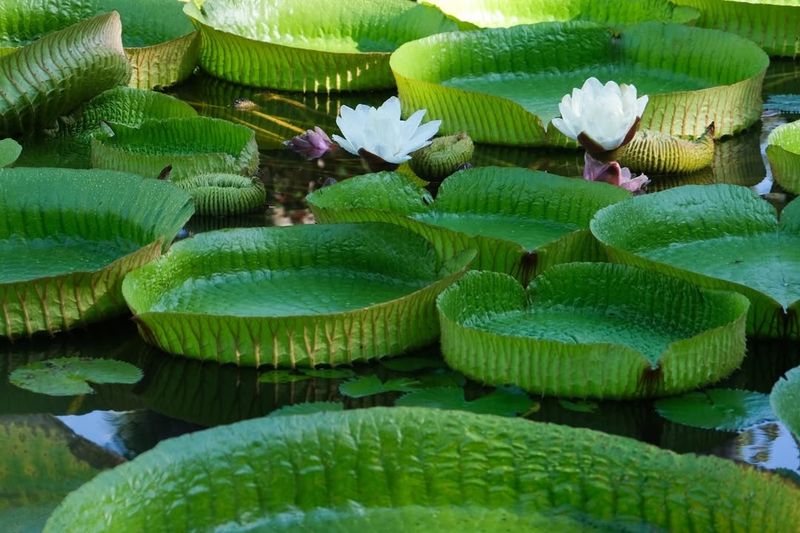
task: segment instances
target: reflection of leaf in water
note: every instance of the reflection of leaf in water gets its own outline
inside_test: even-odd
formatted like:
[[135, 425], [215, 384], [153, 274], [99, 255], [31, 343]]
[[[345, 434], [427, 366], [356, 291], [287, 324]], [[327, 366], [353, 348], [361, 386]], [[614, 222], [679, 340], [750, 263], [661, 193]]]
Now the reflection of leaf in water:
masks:
[[309, 375], [293, 373], [292, 371], [286, 370], [274, 370], [262, 373], [259, 377], [259, 382], [264, 383], [278, 384], [283, 383], [291, 383], [313, 379]]
[[356, 373], [350, 369], [300, 369], [300, 372], [305, 375], [316, 378], [329, 379], [338, 379], [354, 377]]
[[727, 431], [738, 431], [765, 421], [774, 420], [775, 416], [769, 404], [769, 395], [750, 391], [730, 389], [710, 389], [705, 391], [689, 393], [681, 396], [663, 399], [656, 402], [655, 406], [658, 413], [668, 420], [694, 427]]
[[391, 392], [409, 392], [413, 390], [418, 383], [415, 379], [401, 378], [390, 379], [383, 383], [375, 374], [354, 379], [341, 384], [339, 390], [342, 395], [352, 398], [361, 398]]
[[286, 416], [312, 414], [322, 412], [332, 412], [341, 411], [344, 409], [344, 405], [339, 402], [307, 402], [293, 405], [288, 405], [280, 408], [267, 415], [271, 417]]
[[591, 413], [596, 412], [599, 406], [598, 403], [589, 401], [572, 401], [564, 399], [559, 399], [560, 406], [567, 410], [584, 413]]
[[48, 415], [27, 415], [23, 416], [0, 416], [0, 495], [0, 532], [39, 532], [50, 513], [67, 494], [92, 478], [103, 469], [111, 468], [123, 462], [122, 458], [76, 435], [57, 419]]
[[515, 416], [526, 413], [537, 404], [525, 392], [515, 388], [499, 388], [486, 395], [471, 401], [465, 399], [463, 389], [452, 387], [438, 387], [411, 392], [401, 397], [394, 404], [398, 406], [423, 407], [467, 411], [480, 414], [492, 414], [502, 416]]
[[446, 365], [441, 357], [429, 357], [408, 356], [404, 357], [400, 357], [384, 359], [380, 360], [381, 365], [391, 370], [401, 372], [412, 372], [427, 369], [435, 369], [446, 368]]
[[66, 396], [94, 393], [93, 389], [87, 382], [99, 384], [113, 383], [118, 384], [131, 384], [139, 382], [143, 375], [140, 369], [126, 362], [107, 359], [97, 359], [70, 357], [35, 362], [16, 369], [9, 375], [9, 381], [16, 386], [33, 392], [55, 396]]
[[777, 94], [768, 97], [764, 105], [765, 110], [777, 111], [779, 112], [793, 114], [800, 114], [800, 95], [796, 94]]

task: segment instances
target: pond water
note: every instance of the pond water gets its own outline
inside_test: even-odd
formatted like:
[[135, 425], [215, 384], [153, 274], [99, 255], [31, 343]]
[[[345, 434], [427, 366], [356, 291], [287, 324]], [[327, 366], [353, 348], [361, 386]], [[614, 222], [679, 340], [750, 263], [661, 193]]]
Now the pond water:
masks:
[[[298, 377], [296, 382], [263, 383], [257, 370], [205, 363], [167, 355], [141, 341], [131, 320], [123, 318], [67, 334], [11, 343], [0, 340], [0, 415], [56, 416], [73, 431], [106, 450], [129, 459], [149, 449], [163, 439], [204, 428], [265, 415], [283, 406], [310, 401], [342, 401], [346, 408], [392, 405], [400, 393], [385, 393], [358, 399], [343, 397], [338, 390], [344, 378]], [[303, 224], [314, 222], [305, 202], [306, 195], [331, 179], [340, 180], [366, 171], [361, 161], [343, 154], [320, 162], [307, 162], [282, 149], [280, 142], [317, 124], [330, 132], [335, 130], [335, 116], [339, 105], [380, 104], [391, 92], [348, 95], [302, 95], [252, 90], [198, 75], [173, 93], [191, 103], [203, 114], [224, 118], [255, 128], [262, 151], [261, 175], [270, 194], [269, 210], [262, 214], [225, 219], [194, 217], [181, 234], [185, 236], [223, 227]], [[716, 455], [770, 469], [783, 469], [800, 475], [800, 450], [793, 435], [779, 422], [764, 423], [738, 433], [696, 429], [666, 421], [655, 412], [652, 402], [567, 402], [549, 398], [535, 398], [536, 404], [525, 416], [530, 419], [592, 428], [645, 441], [674, 451]], [[72, 356], [119, 359], [142, 368], [145, 377], [136, 385], [97, 385], [95, 394], [73, 397], [51, 397], [27, 392], [10, 384], [7, 376], [13, 369], [33, 361]], [[651, 191], [687, 183], [732, 183], [759, 187], [778, 208], [792, 198], [772, 184], [762, 158], [767, 133], [778, 125], [799, 117], [766, 111], [761, 123], [745, 133], [719, 143], [714, 168], [683, 177], [654, 177]], [[718, 386], [768, 392], [781, 373], [800, 364], [800, 343], [750, 340], [744, 366]], [[579, 176], [583, 159], [581, 152], [478, 146], [473, 160], [476, 165], [513, 165]], [[393, 371], [385, 361], [354, 366], [356, 375], [376, 375], [384, 380], [397, 376], [440, 383], [463, 383], [468, 400], [492, 390], [467, 381], [434, 363], [413, 370]], [[795, 92], [800, 83], [800, 64], [778, 61], [771, 66], [765, 82], [765, 95]], [[287, 300], [289, 309], [308, 302], [283, 290], [274, 297]], [[434, 345], [413, 355], [437, 360], [441, 357]], [[13, 529], [27, 529], [21, 521]], [[39, 515], [58, 502], [54, 499]]]

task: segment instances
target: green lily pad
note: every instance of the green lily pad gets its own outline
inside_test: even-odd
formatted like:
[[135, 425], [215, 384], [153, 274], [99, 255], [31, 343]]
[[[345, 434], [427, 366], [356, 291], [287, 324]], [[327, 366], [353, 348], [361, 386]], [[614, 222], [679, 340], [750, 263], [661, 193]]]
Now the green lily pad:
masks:
[[722, 184], [706, 186], [685, 186], [639, 197], [598, 212], [591, 224], [592, 233], [606, 246], [610, 257], [615, 261], [654, 268], [710, 288], [738, 291], [748, 297], [751, 303], [748, 325], [748, 334], [776, 337], [798, 337], [800, 332], [796, 309], [800, 303], [800, 202], [794, 201], [784, 208], [780, 222], [773, 206], [746, 188]]
[[728, 389], [711, 389], [703, 391], [689, 393], [679, 397], [661, 399], [655, 403], [656, 411], [665, 418], [674, 422], [694, 427], [727, 431], [739, 431], [763, 422], [776, 419], [770, 406], [769, 395], [751, 391]]
[[[762, 109], [760, 93], [769, 58], [762, 50], [748, 40], [720, 31], [651, 22], [637, 24], [618, 30], [586, 22], [556, 22], [437, 35], [405, 44], [393, 54], [390, 63], [397, 81], [399, 95], [405, 112], [425, 107], [430, 118], [443, 120], [441, 132], [446, 135], [466, 130], [476, 142], [532, 146], [578, 146], [548, 124], [559, 115], [558, 105], [563, 96], [593, 75], [603, 82], [610, 80], [635, 85], [639, 93], [651, 96], [640, 125], [644, 128], [679, 136], [699, 137], [713, 121], [717, 137], [726, 136], [744, 129], [759, 120]], [[715, 50], [714, 54], [698, 54], [696, 50]]]
[[207, 173], [227, 173], [251, 175], [258, 169], [259, 154], [254, 132], [246, 127], [222, 120], [205, 117], [190, 117], [159, 120], [146, 120], [138, 127], [132, 127], [121, 124], [108, 124], [113, 135], [92, 138], [91, 157], [93, 167], [130, 172], [153, 178], [158, 177], [165, 167], [171, 166], [170, 180], [177, 181]]
[[120, 19], [118, 13], [112, 12], [73, 25], [63, 30], [51, 33], [14, 53], [0, 58], [0, 136], [28, 133], [34, 129], [49, 126], [58, 117], [66, 114], [98, 94], [125, 82], [130, 74], [128, 61], [122, 49]]
[[102, 93], [68, 116], [60, 120], [58, 130], [54, 133], [49, 133], [24, 139], [24, 152], [17, 166], [40, 166], [82, 168], [89, 168], [91, 164], [91, 141], [94, 137], [106, 134], [108, 130], [106, 123], [117, 123], [138, 128], [145, 120], [190, 117], [197, 116], [197, 112], [188, 104], [168, 95], [152, 91], [120, 86]]
[[8, 138], [0, 140], [0, 168], [12, 165], [19, 157], [22, 151], [22, 147], [13, 139]]
[[779, 126], [771, 131], [767, 139], [766, 154], [775, 180], [785, 189], [796, 194], [800, 193], [800, 120]]
[[183, 180], [176, 181], [175, 185], [186, 191], [191, 195], [199, 215], [225, 216], [232, 216], [266, 210], [267, 194], [263, 183], [260, 178], [223, 173], [200, 174]]
[[298, 404], [285, 406], [269, 414], [269, 417], [291, 416], [330, 412], [344, 411], [344, 405], [340, 402], [308, 402]]
[[205, 233], [177, 243], [162, 260], [127, 277], [122, 290], [146, 340], [171, 353], [249, 366], [273, 365], [286, 367], [346, 364], [358, 360], [398, 354], [433, 342], [439, 336], [433, 300], [444, 288], [461, 275], [474, 255], [473, 251], [438, 254], [428, 241], [403, 228], [386, 224], [340, 224], [227, 230]]
[[[68, 496], [47, 522], [45, 533], [96, 530], [130, 531], [146, 528], [201, 530], [227, 528], [294, 531], [301, 529], [316, 531], [335, 529], [409, 531], [417, 529], [439, 532], [471, 528], [475, 517], [481, 531], [593, 530], [694, 530], [793, 531], [800, 528], [800, 490], [776, 478], [719, 458], [680, 455], [628, 439], [589, 430], [472, 413], [418, 408], [377, 408], [289, 417], [268, 417], [186, 435], [164, 442], [111, 473], [102, 474]], [[174, 487], [195, 487], [173, 499]], [[591, 499], [575, 487], [576, 482], [590, 491]], [[428, 513], [411, 512], [424, 507]]]
[[482, 397], [469, 401], [465, 400], [463, 389], [454, 387], [438, 387], [409, 392], [395, 401], [395, 405], [406, 407], [425, 407], [441, 409], [466, 411], [479, 414], [488, 414], [511, 417], [523, 414], [534, 406], [535, 402], [523, 391], [511, 389], [498, 389]]
[[158, 257], [192, 214], [193, 209], [188, 195], [166, 183], [143, 179], [131, 174], [85, 170], [12, 168], [0, 170], [0, 337], [11, 337], [43, 331], [53, 332], [100, 320], [124, 312], [126, 308], [120, 290], [123, 277], [130, 271]]
[[655, 21], [684, 23], [692, 23], [698, 19], [699, 13], [696, 9], [677, 6], [668, 0], [629, 0], [622, 2], [617, 0], [423, 0], [425, 4], [436, 6], [448, 15], [481, 28], [496, 28], [543, 22], [579, 20], [606, 23], [610, 25], [629, 24], [647, 21]]
[[33, 392], [55, 396], [68, 396], [94, 393], [93, 389], [87, 382], [99, 384], [111, 383], [118, 384], [134, 384], [141, 380], [143, 373], [139, 368], [125, 362], [107, 359], [69, 358], [61, 358], [36, 362], [16, 369], [10, 374], [9, 379], [11, 383], [19, 387]]
[[439, 32], [458, 30], [458, 25], [447, 18], [437, 9], [400, 0], [350, 0], [346, 3], [317, 0], [289, 4], [279, 0], [257, 0], [250, 3], [246, 11], [237, 0], [189, 1], [184, 10], [202, 33], [201, 67], [213, 75], [243, 85], [306, 92], [328, 92], [334, 90], [357, 90], [394, 87], [394, 83], [388, 64], [390, 54], [402, 43]]
[[697, 388], [725, 377], [740, 365], [745, 355], [745, 325], [748, 302], [736, 293], [699, 289], [690, 283], [652, 271], [627, 266], [596, 263], [574, 263], [555, 266], [536, 278], [527, 291], [513, 277], [493, 272], [471, 272], [442, 293], [437, 302], [441, 326], [442, 353], [449, 366], [478, 381], [498, 385], [511, 383], [533, 393], [578, 398], [625, 398], [663, 396]]
[[418, 383], [417, 380], [410, 378], [395, 378], [382, 382], [376, 375], [370, 375], [351, 380], [341, 384], [338, 389], [342, 395], [352, 398], [360, 398], [392, 392], [406, 392], [413, 391]]
[[398, 173], [384, 172], [356, 177], [313, 192], [306, 198], [317, 220], [324, 223], [373, 221], [386, 222], [406, 227], [428, 239], [442, 252], [472, 248], [479, 250], [474, 268], [509, 273], [526, 283], [533, 275], [555, 264], [580, 260], [598, 260], [603, 258], [597, 245], [590, 237], [586, 228], [591, 218], [599, 209], [631, 197], [627, 191], [614, 186], [517, 168], [481, 167], [458, 172], [444, 180], [435, 199], [420, 185]]
[[9, 5], [5, 5], [0, 20], [0, 54], [13, 51], [15, 47], [27, 44], [50, 33], [102, 13], [117, 11], [122, 19], [122, 42], [131, 65], [130, 86], [149, 89], [174, 84], [187, 78], [196, 66], [200, 47], [199, 34], [193, 31], [192, 24], [183, 14], [181, 3], [167, 0], [61, 0], [56, 4], [49, 4], [40, 0], [17, 0]]
[[782, 422], [784, 422], [795, 435], [800, 435], [800, 367], [796, 367], [787, 372], [777, 381], [773, 387], [769, 397], [770, 404], [774, 412]]
[[715, 28], [735, 33], [754, 41], [772, 56], [797, 57], [800, 53], [800, 13], [797, 2], [793, 0], [672, 0], [675, 4], [695, 8], [700, 11], [701, 16], [697, 24], [702, 27]]

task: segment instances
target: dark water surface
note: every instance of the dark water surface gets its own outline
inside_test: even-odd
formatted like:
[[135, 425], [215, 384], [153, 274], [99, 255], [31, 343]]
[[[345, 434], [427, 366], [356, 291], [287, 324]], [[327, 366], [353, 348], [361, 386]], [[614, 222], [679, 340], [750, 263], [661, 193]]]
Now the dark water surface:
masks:
[[[163, 439], [212, 426], [265, 415], [282, 406], [309, 401], [342, 401], [347, 408], [392, 405], [398, 394], [386, 394], [355, 400], [342, 397], [337, 389], [342, 380], [317, 378], [291, 383], [261, 383], [257, 370], [197, 362], [164, 354], [142, 342], [130, 320], [123, 318], [67, 334], [10, 343], [0, 340], [0, 425], [24, 416], [54, 415], [75, 432], [105, 450], [129, 459], [149, 449]], [[380, 104], [391, 92], [325, 96], [276, 93], [244, 88], [199, 75], [173, 92], [205, 114], [246, 124], [257, 131], [263, 157], [260, 173], [270, 195], [267, 213], [230, 219], [195, 218], [188, 223], [185, 235], [221, 228], [240, 226], [278, 226], [313, 222], [304, 197], [331, 178], [339, 180], [367, 171], [359, 160], [343, 154], [320, 163], [305, 161], [283, 149], [280, 142], [315, 125], [335, 133], [335, 116], [339, 105]], [[666, 421], [655, 412], [652, 402], [601, 402], [593, 412], [579, 412], [554, 399], [537, 399], [540, 405], [526, 416], [531, 419], [592, 428], [649, 442], [675, 451], [717, 455], [769, 469], [784, 469], [800, 474], [800, 454], [797, 441], [781, 423], [768, 422], [739, 433], [699, 430]], [[34, 361], [73, 356], [118, 359], [132, 363], [144, 371], [144, 377], [137, 385], [96, 385], [96, 394], [62, 398], [30, 393], [8, 383], [7, 374], [15, 368]], [[689, 183], [731, 183], [758, 187], [774, 204], [781, 206], [793, 197], [773, 186], [762, 157], [767, 134], [776, 126], [800, 117], [766, 111], [761, 123], [738, 136], [718, 143], [715, 167], [684, 177], [654, 177], [651, 191]], [[743, 367], [719, 386], [767, 392], [782, 373], [800, 363], [800, 342], [751, 341]], [[580, 175], [583, 156], [577, 152], [479, 146], [473, 159], [476, 165], [516, 165], [571, 176]], [[775, 62], [765, 81], [765, 95], [799, 92], [800, 66], [792, 62]], [[431, 369], [398, 374], [381, 363], [356, 365], [355, 373], [365, 375], [416, 377], [431, 375]], [[475, 383], [465, 384], [468, 398], [490, 391]], [[425, 357], [440, 358], [437, 347], [416, 354]], [[14, 529], [27, 530], [20, 521]], [[5, 489], [0, 485], [0, 504]]]

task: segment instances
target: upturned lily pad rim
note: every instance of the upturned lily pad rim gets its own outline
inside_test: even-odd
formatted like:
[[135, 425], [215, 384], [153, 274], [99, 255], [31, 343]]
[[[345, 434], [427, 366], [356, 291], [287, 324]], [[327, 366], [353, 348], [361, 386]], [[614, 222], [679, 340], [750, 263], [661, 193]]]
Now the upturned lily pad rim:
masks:
[[[687, 391], [723, 378], [740, 365], [745, 353], [744, 329], [749, 303], [747, 297], [734, 292], [701, 288], [687, 281], [655, 271], [632, 266], [606, 263], [567, 263], [552, 267], [539, 276], [526, 288], [512, 277], [502, 273], [471, 271], [440, 294], [436, 301], [442, 329], [442, 353], [449, 366], [479, 381], [496, 385], [511, 383], [531, 392], [564, 397], [619, 399], [660, 396]], [[673, 340], [663, 348], [656, 363], [632, 345], [609, 342], [570, 342], [521, 334], [517, 335], [473, 326], [467, 322], [507, 312], [524, 311], [538, 306], [538, 285], [544, 281], [562, 285], [569, 275], [578, 280], [625, 278], [633, 287], [644, 282], [644, 278], [660, 281], [676, 290], [690, 290], [707, 307], [723, 307], [706, 319], [710, 323], [690, 335]], [[576, 371], [569, 374], [567, 381], [561, 376], [543, 379], [531, 369], [534, 363], [525, 359], [548, 360], [550, 351], [557, 351], [561, 366], [568, 365], [570, 358], [564, 359], [563, 352], [586, 359], [586, 364], [602, 352], [604, 358], [618, 359], [632, 365], [637, 361], [643, 373], [634, 386], [630, 376], [618, 370], [599, 380], [596, 375], [584, 375], [590, 382], [585, 387], [573, 379]], [[682, 361], [688, 357], [689, 363], [697, 356], [698, 348], [713, 342], [721, 347], [712, 355], [719, 368], [688, 371]], [[476, 309], [475, 303], [480, 300], [475, 288], [487, 283], [495, 289], [490, 299]], [[545, 286], [547, 293], [545, 307], [559, 309], [563, 306], [553, 288]], [[593, 308], [573, 301], [566, 304], [566, 309]], [[489, 346], [498, 352], [490, 357], [480, 354], [480, 350]], [[605, 296], [606, 305], [613, 306], [615, 295], [611, 293]], [[466, 299], [471, 304], [462, 306], [458, 302]], [[513, 296], [499, 294], [504, 291], [513, 292]], [[521, 372], [517, 377], [510, 376], [515, 370]], [[473, 348], [470, 343], [480, 343], [481, 347]], [[499, 300], [504, 296], [510, 296], [510, 300]], [[470, 334], [466, 341], [462, 334]], [[639, 315], [629, 320], [640, 320]], [[646, 290], [640, 286], [634, 290]], [[628, 309], [631, 314], [638, 312]]]
[[[662, 271], [672, 274], [686, 274], [703, 282], [705, 286], [737, 291], [751, 298], [760, 298], [767, 299], [773, 305], [785, 311], [800, 305], [800, 298], [785, 307], [772, 296], [746, 285], [663, 262], [650, 259], [640, 255], [641, 249], [632, 250], [622, 246], [608, 233], [609, 229], [604, 226], [604, 219], [614, 212], [615, 204], [599, 210], [590, 223], [591, 233], [609, 250], [617, 249]], [[775, 226], [767, 231], [745, 231], [742, 225], [737, 227], [743, 230], [736, 236], [753, 236], [775, 232], [788, 231], [800, 235], [800, 197], [785, 206], [779, 218], [774, 206], [751, 191], [748, 187], [726, 184], [712, 184], [710, 185], [686, 185], [635, 198], [626, 203], [626, 207], [632, 207], [636, 203], [656, 202], [655, 198], [668, 197], [682, 192], [691, 193], [707, 190], [729, 191], [741, 198], [746, 198], [755, 206], [760, 206], [770, 212], [774, 218]], [[791, 217], [794, 226], [787, 228], [785, 221]], [[755, 222], [763, 224], [764, 220], [753, 218]], [[696, 242], [696, 240], [687, 239], [678, 242]], [[732, 233], [726, 232], [718, 236], [727, 236]], [[757, 216], [751, 209], [749, 212]]]
[[[659, 59], [669, 48], [654, 44], [655, 51], [649, 54], [640, 53], [626, 44], [625, 36], [636, 43], [661, 42], [652, 36], [666, 31], [677, 34], [685, 41], [693, 32], [715, 32], [714, 41], [731, 43], [729, 52], [741, 57], [752, 56], [744, 72], [733, 77], [729, 69], [701, 69], [710, 86], [699, 89], [673, 91], [650, 95], [650, 102], [642, 118], [642, 127], [676, 135], [699, 137], [711, 122], [716, 122], [715, 137], [724, 137], [744, 129], [760, 118], [761, 104], [759, 97], [758, 110], [754, 108], [755, 89], [760, 97], [762, 79], [769, 64], [769, 56], [754, 43], [741, 36], [717, 30], [654, 22], [642, 22], [625, 27], [621, 32], [623, 40], [618, 44], [620, 30], [584, 20], [520, 25], [509, 28], [490, 28], [467, 32], [454, 32], [437, 34], [402, 45], [391, 57], [390, 65], [397, 83], [404, 111], [410, 113], [414, 108], [427, 107], [430, 117], [444, 119], [444, 134], [466, 129], [478, 143], [528, 146], [558, 146], [575, 148], [580, 145], [566, 137], [516, 100], [467, 88], [446, 86], [442, 82], [476, 73], [497, 73], [490, 66], [488, 71], [479, 59], [467, 61], [456, 59], [454, 68], [444, 58], [458, 55], [458, 49], [480, 49], [487, 58], [494, 43], [510, 36], [523, 36], [532, 41], [530, 49], [537, 49], [537, 37], [550, 36], [563, 41], [565, 32], [583, 33], [582, 42], [590, 42], [589, 33], [607, 32], [610, 42], [603, 45], [610, 57], [595, 58], [590, 67], [614, 61], [660, 69]], [[749, 106], [738, 115], [739, 109], [727, 109], [725, 114], [701, 123], [690, 124], [671, 108], [677, 99], [686, 109], [686, 116], [697, 115], [696, 107], [701, 106], [700, 95], [716, 100], [729, 97], [748, 102]], [[478, 109], [479, 119], [471, 119], [458, 109], [457, 102], [467, 102]], [[515, 49], [513, 45], [506, 43], [498, 52], [509, 55], [505, 62], [516, 65], [510, 51]], [[547, 70], [516, 67], [515, 71], [505, 69], [501, 72], [538, 72]], [[678, 65], [694, 74], [693, 63], [678, 61]], [[673, 131], [676, 122], [680, 122], [678, 131]], [[437, 61], [426, 61], [421, 58], [432, 58]], [[716, 94], [721, 90], [727, 91], [724, 95]]]
[[[127, 276], [123, 284], [123, 291], [136, 319], [147, 314], [153, 314], [166, 317], [204, 317], [227, 318], [242, 320], [256, 319], [275, 320], [279, 321], [288, 318], [302, 320], [341, 318], [343, 316], [358, 313], [366, 309], [375, 309], [392, 306], [424, 290], [429, 286], [423, 287], [405, 295], [378, 303], [365, 308], [360, 308], [347, 311], [306, 315], [292, 314], [289, 318], [285, 315], [274, 315], [264, 314], [257, 317], [243, 317], [238, 315], [201, 313], [182, 311], [157, 312], [145, 310], [146, 306], [131, 302], [135, 297], [131, 288], [125, 289], [129, 284]], [[150, 264], [143, 267], [130, 275], [132, 279], [147, 275], [149, 270], [156, 270], [164, 263], [170, 262], [173, 255], [184, 252], [184, 248], [196, 245], [202, 245], [202, 241], [207, 240], [204, 236], [212, 234], [228, 233], [234, 237], [244, 230], [272, 230], [285, 231], [290, 228], [314, 227], [315, 225], [291, 226], [281, 229], [275, 228], [230, 228], [201, 233], [196, 235], [190, 239], [186, 239], [175, 243], [165, 255]], [[444, 262], [439, 265], [436, 273], [440, 278], [429, 281], [433, 283], [440, 280], [443, 275], [452, 274], [466, 267], [472, 260], [475, 254], [475, 250], [466, 250], [457, 254], [449, 261]], [[369, 230], [378, 230], [382, 227], [395, 229], [400, 227], [394, 225], [379, 223], [364, 223], [362, 224], [335, 224], [340, 227], [357, 226], [361, 229], [373, 227]], [[292, 271], [294, 268], [277, 269]], [[409, 232], [409, 236], [416, 237], [413, 233]]]

